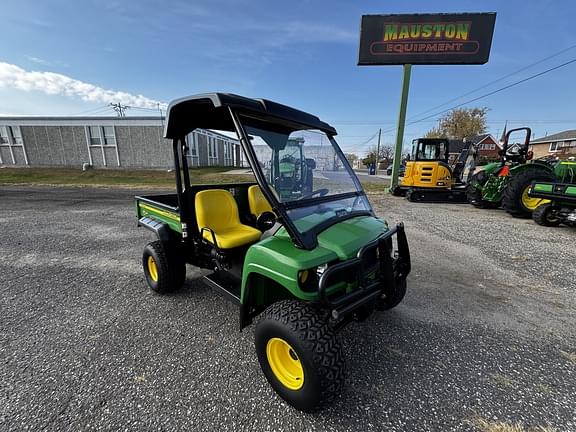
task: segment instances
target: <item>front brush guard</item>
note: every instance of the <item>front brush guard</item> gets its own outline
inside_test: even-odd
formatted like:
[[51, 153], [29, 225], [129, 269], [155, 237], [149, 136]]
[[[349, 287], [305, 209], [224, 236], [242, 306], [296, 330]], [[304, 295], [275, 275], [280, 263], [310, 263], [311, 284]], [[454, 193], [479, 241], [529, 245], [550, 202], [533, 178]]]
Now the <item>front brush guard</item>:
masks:
[[[322, 305], [332, 311], [332, 315], [335, 319], [348, 315], [363, 305], [372, 301], [386, 293], [392, 293], [396, 291], [396, 284], [407, 277], [411, 270], [411, 265], [409, 249], [403, 223], [400, 223], [375, 240], [362, 247], [354, 258], [328, 267], [321, 276], [319, 283], [319, 298]], [[353, 291], [335, 298], [330, 298], [326, 292], [329, 287], [343, 280], [356, 282], [357, 288]], [[376, 266], [370, 263], [370, 254], [376, 254], [379, 276], [372, 280], [366, 272]], [[392, 250], [392, 239], [393, 235], [397, 235], [397, 251]]]

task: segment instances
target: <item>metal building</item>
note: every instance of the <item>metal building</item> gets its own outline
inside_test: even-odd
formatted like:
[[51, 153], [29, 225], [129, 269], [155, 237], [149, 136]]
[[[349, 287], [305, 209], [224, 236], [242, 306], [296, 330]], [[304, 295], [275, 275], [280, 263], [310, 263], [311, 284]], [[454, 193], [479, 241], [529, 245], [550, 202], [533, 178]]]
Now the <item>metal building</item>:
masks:
[[[65, 167], [80, 167], [86, 163], [96, 167], [121, 168], [172, 168], [173, 160], [171, 141], [163, 139], [163, 118], [155, 117], [0, 117], [0, 166]], [[216, 132], [197, 129], [188, 136], [190, 152], [190, 165], [195, 167], [216, 166], [242, 166], [241, 152], [238, 140]]]

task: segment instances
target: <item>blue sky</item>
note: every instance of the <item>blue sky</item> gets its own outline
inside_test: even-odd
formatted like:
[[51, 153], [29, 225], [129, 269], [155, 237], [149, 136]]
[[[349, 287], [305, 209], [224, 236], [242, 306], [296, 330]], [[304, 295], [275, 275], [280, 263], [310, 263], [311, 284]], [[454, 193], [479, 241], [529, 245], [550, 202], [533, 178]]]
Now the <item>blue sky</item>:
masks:
[[[358, 67], [356, 63], [361, 14], [433, 12], [498, 12], [490, 61], [483, 66], [414, 66], [408, 110], [408, 119], [419, 118], [418, 114], [576, 43], [574, 27], [576, 3], [571, 1], [403, 1], [292, 1], [288, 2], [203, 0], [191, 1], [124, 0], [42, 1], [21, 0], [3, 5], [0, 34], [0, 114], [59, 115], [105, 113], [106, 98], [116, 98], [116, 91], [129, 95], [121, 102], [135, 105], [131, 95], [144, 95], [149, 106], [189, 94], [213, 91], [223, 91], [270, 99], [317, 114], [339, 130], [339, 142], [346, 151], [363, 152], [376, 141], [365, 142], [383, 127], [385, 143], [393, 140], [400, 90], [401, 66]], [[489, 131], [498, 135], [507, 119], [510, 126], [532, 126], [536, 136], [576, 127], [575, 63], [566, 67], [473, 104], [488, 107]], [[576, 57], [576, 48], [468, 97], [479, 95]], [[435, 119], [407, 126], [406, 141], [419, 136], [435, 124]], [[130, 110], [129, 115], [154, 113], [150, 111]], [[31, 75], [33, 71], [65, 75]], [[81, 96], [87, 94], [95, 100], [86, 102]]]

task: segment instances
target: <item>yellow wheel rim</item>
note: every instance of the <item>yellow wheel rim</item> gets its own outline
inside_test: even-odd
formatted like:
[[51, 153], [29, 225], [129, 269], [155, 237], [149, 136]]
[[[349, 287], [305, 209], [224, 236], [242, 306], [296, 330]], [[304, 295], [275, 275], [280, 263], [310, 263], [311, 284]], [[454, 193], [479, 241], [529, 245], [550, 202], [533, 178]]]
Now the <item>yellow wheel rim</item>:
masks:
[[533, 211], [534, 210], [539, 206], [546, 203], [549, 203], [550, 201], [545, 199], [532, 197], [529, 196], [528, 193], [530, 189], [530, 186], [527, 186], [524, 190], [522, 196], [522, 202], [525, 207], [529, 210]]
[[282, 385], [291, 390], [298, 390], [304, 385], [304, 373], [302, 365], [296, 353], [290, 345], [285, 340], [278, 338], [273, 338], [268, 341], [266, 349], [267, 360], [274, 375]]
[[150, 278], [155, 282], [159, 281], [158, 280], [158, 272], [157, 265], [153, 257], [149, 256], [147, 260], [147, 265], [148, 271]]

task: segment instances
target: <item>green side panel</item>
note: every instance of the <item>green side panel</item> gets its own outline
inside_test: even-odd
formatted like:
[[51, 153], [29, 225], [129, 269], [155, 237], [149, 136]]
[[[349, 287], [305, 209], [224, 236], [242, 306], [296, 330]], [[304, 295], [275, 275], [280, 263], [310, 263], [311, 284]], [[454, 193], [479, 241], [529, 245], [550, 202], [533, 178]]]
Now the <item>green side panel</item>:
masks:
[[144, 217], [151, 217], [161, 222], [165, 223], [173, 230], [179, 233], [182, 233], [179, 214], [175, 212], [159, 207], [157, 207], [152, 204], [147, 202], [143, 202], [139, 201], [137, 204], [137, 212], [139, 218]]
[[556, 165], [554, 169], [554, 173], [559, 182], [573, 182], [576, 178], [576, 161], [561, 161]]
[[522, 172], [527, 169], [539, 168], [540, 169], [544, 172], [548, 172], [553, 173], [553, 168], [547, 165], [542, 164], [538, 163], [527, 163], [525, 164], [521, 164], [510, 168], [510, 174], [512, 175], [516, 175]]
[[[298, 283], [298, 273], [302, 270], [312, 269], [320, 265], [339, 260], [345, 260], [354, 257], [361, 247], [388, 231], [388, 225], [382, 220], [368, 216], [361, 216], [335, 224], [318, 235], [318, 246], [312, 250], [307, 250], [296, 248], [283, 227], [273, 236], [269, 237], [250, 247], [247, 252], [243, 272], [241, 303], [245, 301], [247, 281], [251, 273], [257, 273], [273, 280], [286, 288], [295, 297], [304, 300], [317, 300], [317, 292], [306, 292], [301, 290]], [[337, 286], [327, 290], [330, 292], [342, 287]]]
[[501, 164], [500, 162], [493, 162], [484, 166], [484, 167], [483, 171], [487, 173], [487, 174], [491, 174], [493, 172], [502, 165]]
[[[552, 199], [555, 205], [564, 205], [573, 206], [576, 201], [576, 185], [568, 185], [560, 183], [535, 183], [532, 188], [532, 193], [536, 196], [548, 199]], [[564, 186], [567, 189], [563, 190]]]
[[554, 191], [553, 190], [554, 185], [549, 183], [538, 183], [533, 186], [533, 191], [538, 192], [546, 192], [550, 193]]

